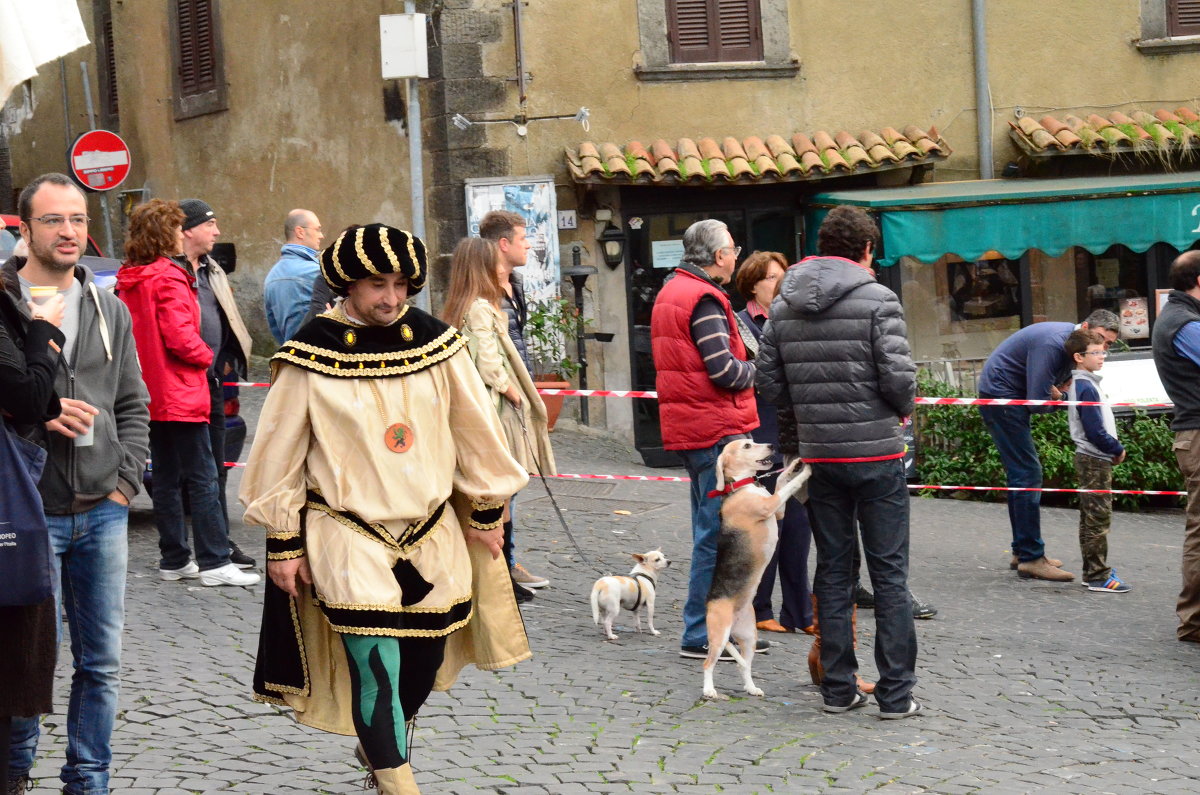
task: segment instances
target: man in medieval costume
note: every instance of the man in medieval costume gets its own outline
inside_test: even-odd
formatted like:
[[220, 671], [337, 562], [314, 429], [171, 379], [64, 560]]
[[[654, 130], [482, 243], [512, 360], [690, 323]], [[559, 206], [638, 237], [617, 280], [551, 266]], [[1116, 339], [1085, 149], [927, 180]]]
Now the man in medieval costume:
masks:
[[527, 483], [527, 472], [510, 456], [498, 416], [458, 331], [405, 302], [426, 284], [427, 260], [423, 242], [407, 232], [375, 224], [347, 230], [321, 256], [322, 274], [343, 300], [285, 341], [272, 359], [272, 387], [264, 405], [241, 489], [246, 522], [266, 527], [269, 578], [254, 683], [255, 699], [290, 706], [300, 723], [359, 738], [358, 756], [372, 771], [383, 794], [418, 792], [407, 754], [413, 717], [433, 689], [447, 689], [467, 662], [488, 670], [513, 665], [531, 655], [501, 554], [503, 502]]

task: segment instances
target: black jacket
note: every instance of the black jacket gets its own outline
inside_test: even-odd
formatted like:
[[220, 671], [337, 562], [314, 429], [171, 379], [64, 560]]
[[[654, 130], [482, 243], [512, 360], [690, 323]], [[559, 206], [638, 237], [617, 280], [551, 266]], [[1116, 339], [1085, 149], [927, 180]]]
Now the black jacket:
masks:
[[895, 293], [877, 282], [871, 272], [851, 261], [836, 257], [811, 257], [791, 267], [772, 306], [758, 356], [757, 386], [763, 396], [781, 407], [791, 406], [795, 414], [800, 455], [806, 460], [827, 461], [895, 456], [905, 450], [899, 420], [913, 411], [915, 392], [915, 367], [907, 340], [903, 309]]
[[[102, 410], [95, 420], [95, 443], [88, 447], [75, 447], [72, 440], [36, 425], [29, 438], [48, 448], [49, 456], [39, 486], [46, 513], [61, 515], [89, 510], [118, 488], [129, 501], [139, 492], [149, 449], [149, 397], [137, 358], [129, 311], [113, 294], [95, 287], [92, 273], [85, 266], [76, 265], [75, 276], [83, 285], [78, 333], [70, 363], [59, 357], [55, 388], [60, 397], [80, 399]], [[6, 288], [18, 305], [25, 329], [31, 320], [20, 292], [18, 272], [26, 260], [13, 257], [3, 267]]]

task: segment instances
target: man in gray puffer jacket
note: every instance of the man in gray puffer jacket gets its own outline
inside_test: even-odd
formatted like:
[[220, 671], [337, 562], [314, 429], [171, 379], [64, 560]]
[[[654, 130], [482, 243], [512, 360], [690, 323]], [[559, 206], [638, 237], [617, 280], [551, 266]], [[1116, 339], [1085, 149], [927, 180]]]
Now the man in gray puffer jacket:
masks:
[[856, 516], [860, 520], [864, 553], [875, 592], [877, 638], [874, 652], [880, 677], [875, 692], [881, 718], [904, 718], [921, 711], [912, 695], [917, 645], [908, 586], [909, 504], [902, 459], [906, 450], [899, 422], [914, 409], [915, 367], [908, 344], [902, 306], [895, 293], [877, 282], [870, 267], [879, 229], [859, 207], [837, 207], [828, 214], [818, 233], [818, 254], [789, 268], [779, 295], [772, 304], [759, 355], [757, 385], [763, 396], [795, 411], [799, 454], [812, 468], [808, 500], [818, 554], [814, 588], [820, 613], [824, 711], [841, 712], [866, 705], [868, 697], [857, 689], [851, 618], [855, 577], [852, 568]]

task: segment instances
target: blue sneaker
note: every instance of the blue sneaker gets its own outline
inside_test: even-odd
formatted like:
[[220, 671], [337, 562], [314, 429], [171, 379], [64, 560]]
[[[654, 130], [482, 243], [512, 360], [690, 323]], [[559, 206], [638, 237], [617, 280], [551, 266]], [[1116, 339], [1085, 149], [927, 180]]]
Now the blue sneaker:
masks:
[[1106, 580], [1097, 580], [1084, 582], [1083, 585], [1090, 591], [1120, 593], [1125, 593], [1131, 590], [1132, 587], [1118, 577], [1115, 568], [1110, 569], [1110, 573]]

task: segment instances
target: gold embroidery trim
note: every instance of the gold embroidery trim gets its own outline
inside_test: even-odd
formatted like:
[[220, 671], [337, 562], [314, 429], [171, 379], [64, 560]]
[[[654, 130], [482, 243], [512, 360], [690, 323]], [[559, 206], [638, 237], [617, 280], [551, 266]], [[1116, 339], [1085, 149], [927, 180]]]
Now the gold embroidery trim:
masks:
[[414, 266], [414, 275], [412, 281], [419, 283], [423, 280], [418, 257], [413, 244], [413, 234], [405, 232], [408, 252]]
[[331, 259], [335, 272], [340, 276], [343, 281], [347, 282], [351, 281], [346, 273], [341, 266], [339, 256], [339, 247], [335, 244], [332, 248], [332, 255]]
[[382, 544], [399, 552], [401, 548], [392, 535], [383, 526], [376, 523], [366, 523], [381, 534], [383, 538], [367, 532], [360, 526], [331, 507], [313, 501], [305, 502], [305, 507], [323, 513], [363, 537], [376, 543]]
[[307, 556], [304, 549], [285, 552], [271, 552], [267, 553], [267, 560], [289, 560]]
[[379, 232], [380, 244], [389, 261], [393, 273], [402, 273], [402, 268], [395, 253], [388, 243], [386, 231], [385, 227], [380, 227], [378, 231]]
[[322, 605], [333, 609], [352, 610], [370, 610], [393, 613], [424, 613], [428, 614], [449, 613], [454, 607], [471, 600], [472, 596], [468, 594], [462, 597], [453, 600], [443, 606], [428, 607], [395, 605], [391, 604], [369, 604], [335, 603], [329, 601], [319, 595], [316, 600]]
[[[410, 374], [420, 371], [445, 360], [465, 346], [465, 339], [450, 328], [436, 339], [419, 348], [403, 353], [371, 354], [345, 354], [301, 343], [290, 344], [287, 351], [281, 350], [272, 357], [272, 361], [281, 361], [294, 364], [308, 370], [330, 375], [353, 377], [364, 375], [375, 377]], [[359, 364], [357, 369], [341, 369], [340, 362]], [[323, 356], [338, 366], [331, 366], [315, 359], [315, 355]], [[371, 368], [369, 373], [360, 373], [368, 363]], [[301, 352], [310, 354], [302, 357]]]
[[442, 630], [398, 630], [390, 628], [365, 628], [341, 626], [330, 623], [331, 628], [336, 632], [343, 634], [368, 635], [373, 636], [377, 635], [397, 637], [423, 637], [430, 638], [447, 636], [464, 627], [468, 624], [473, 614], [473, 609], [471, 614], [461, 621], [455, 623]]
[[289, 607], [292, 623], [298, 646], [303, 671], [304, 687], [299, 689], [293, 687], [264, 682], [265, 689], [305, 696], [309, 694], [311, 687], [311, 683], [307, 661], [306, 651], [295, 599], [289, 599]]
[[365, 227], [359, 227], [354, 233], [354, 248], [360, 262], [369, 273], [377, 275], [380, 273], [367, 256], [363, 247], [363, 240], [365, 233]]
[[299, 537], [300, 533], [299, 530], [283, 531], [268, 530], [266, 533], [266, 538], [277, 540], [287, 540]]

